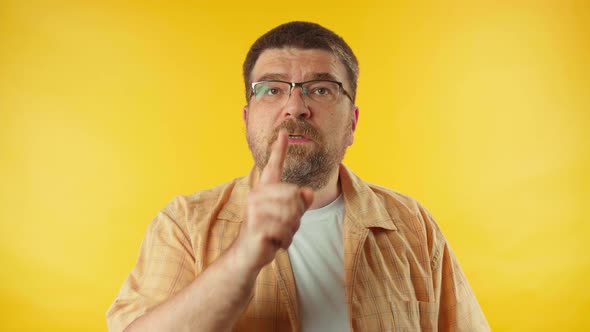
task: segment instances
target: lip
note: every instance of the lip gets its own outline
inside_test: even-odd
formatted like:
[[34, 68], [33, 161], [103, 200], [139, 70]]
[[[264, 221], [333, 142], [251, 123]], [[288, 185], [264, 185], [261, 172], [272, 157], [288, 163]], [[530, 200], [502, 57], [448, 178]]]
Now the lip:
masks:
[[312, 142], [312, 140], [303, 135], [295, 134], [289, 134], [288, 139], [288, 143], [291, 144], [301, 144], [308, 143]]

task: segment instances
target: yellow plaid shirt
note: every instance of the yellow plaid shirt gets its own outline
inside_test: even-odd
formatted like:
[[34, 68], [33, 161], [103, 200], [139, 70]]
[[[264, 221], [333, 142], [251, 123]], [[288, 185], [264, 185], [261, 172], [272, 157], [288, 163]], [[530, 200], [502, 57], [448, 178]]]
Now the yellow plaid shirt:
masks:
[[[340, 180], [345, 202], [345, 216], [343, 229], [344, 247], [345, 288], [350, 325], [353, 331], [490, 331], [489, 325], [454, 255], [437, 225], [428, 212], [414, 200], [388, 189], [365, 183], [342, 164], [340, 171]], [[188, 196], [179, 196], [164, 208], [149, 225], [137, 262], [107, 313], [109, 331], [121, 331], [135, 319], [188, 285], [229, 247], [238, 234], [243, 217], [245, 197], [251, 186], [257, 179], [256, 171], [252, 171], [249, 176]], [[235, 331], [300, 331], [295, 284], [287, 252], [281, 249], [273, 262], [262, 269], [256, 281], [254, 295], [235, 327]]]

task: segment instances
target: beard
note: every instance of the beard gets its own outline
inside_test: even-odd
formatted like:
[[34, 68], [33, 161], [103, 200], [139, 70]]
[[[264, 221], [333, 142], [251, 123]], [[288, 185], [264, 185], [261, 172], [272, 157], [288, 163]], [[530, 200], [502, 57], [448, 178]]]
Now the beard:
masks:
[[327, 144], [322, 134], [305, 120], [297, 119], [288, 119], [273, 130], [268, 139], [256, 136], [247, 129], [247, 141], [257, 167], [261, 172], [267, 164], [269, 159], [272, 145], [276, 140], [281, 129], [285, 129], [290, 134], [298, 133], [304, 136], [312, 141], [312, 143], [303, 145], [295, 144], [289, 144], [287, 149], [281, 182], [294, 184], [301, 187], [309, 187], [315, 190], [321, 189], [327, 184], [334, 169], [339, 165], [343, 158], [347, 147], [344, 143], [344, 137], [334, 145]]

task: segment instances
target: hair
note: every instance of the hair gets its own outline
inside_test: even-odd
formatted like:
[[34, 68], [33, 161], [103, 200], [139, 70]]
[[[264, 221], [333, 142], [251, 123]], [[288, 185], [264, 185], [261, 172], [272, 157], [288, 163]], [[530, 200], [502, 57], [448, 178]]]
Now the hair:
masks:
[[246, 98], [248, 98], [250, 89], [251, 79], [251, 73], [261, 53], [268, 49], [276, 49], [290, 47], [302, 49], [320, 49], [329, 51], [339, 59], [346, 69], [353, 102], [356, 96], [357, 83], [359, 72], [358, 61], [352, 50], [344, 40], [332, 31], [318, 24], [309, 22], [294, 21], [280, 25], [269, 31], [257, 39], [248, 51], [246, 58], [243, 64], [243, 75], [246, 91]]

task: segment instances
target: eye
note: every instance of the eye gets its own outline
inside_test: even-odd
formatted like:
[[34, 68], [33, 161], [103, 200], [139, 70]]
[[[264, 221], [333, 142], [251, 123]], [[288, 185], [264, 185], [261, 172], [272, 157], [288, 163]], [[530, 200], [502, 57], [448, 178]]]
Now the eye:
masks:
[[286, 92], [290, 85], [280, 82], [276, 82], [270, 81], [268, 82], [261, 82], [257, 84], [254, 88], [254, 94], [257, 98], [270, 97], [280, 96], [287, 93]]
[[260, 90], [260, 96], [279, 96], [288, 93], [289, 85], [284, 83], [285, 82], [280, 82], [268, 81], [270, 82], [261, 83]]
[[339, 86], [333, 82], [329, 81], [318, 80], [316, 81], [312, 81], [308, 82], [306, 87], [309, 95], [311, 98], [322, 99], [331, 98], [335, 98], [338, 94], [338, 90], [337, 90]]
[[316, 86], [318, 87], [313, 87], [311, 93], [318, 96], [325, 96], [332, 95], [333, 93], [332, 89], [326, 86]]
[[280, 94], [280, 89], [275, 87], [276, 88], [267, 88], [265, 92], [266, 95], [276, 95]]
[[316, 88], [314, 92], [315, 94], [319, 95], [323, 95], [330, 94], [330, 93], [329, 89], [322, 87], [320, 88]]

